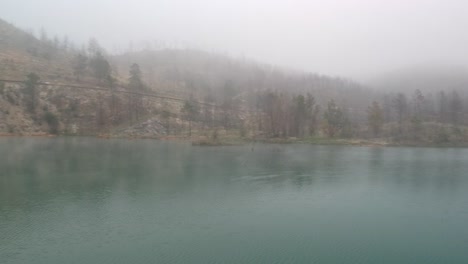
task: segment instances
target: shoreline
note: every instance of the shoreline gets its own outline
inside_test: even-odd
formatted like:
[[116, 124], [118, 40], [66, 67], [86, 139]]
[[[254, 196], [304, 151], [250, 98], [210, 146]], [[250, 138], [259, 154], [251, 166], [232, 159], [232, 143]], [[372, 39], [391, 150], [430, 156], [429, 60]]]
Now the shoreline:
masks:
[[243, 138], [230, 138], [228, 139], [222, 138], [218, 140], [213, 140], [202, 137], [172, 136], [165, 136], [153, 137], [149, 136], [145, 137], [139, 136], [129, 137], [106, 135], [57, 135], [45, 133], [17, 134], [11, 133], [0, 133], [0, 138], [5, 137], [20, 137], [43, 138], [76, 137], [87, 137], [101, 139], [122, 139], [133, 140], [148, 139], [166, 141], [190, 142], [194, 146], [239, 146], [256, 143], [265, 144], [289, 144], [312, 145], [337, 146], [377, 147], [399, 147], [444, 148], [468, 148], [468, 142], [427, 143], [421, 142], [394, 142], [387, 140], [352, 139], [334, 138], [310, 138], [306, 139], [290, 138], [263, 138], [259, 139]]
[[39, 133], [23, 134], [5, 133], [0, 133], [0, 137], [59, 137], [62, 135], [57, 135], [45, 133]]

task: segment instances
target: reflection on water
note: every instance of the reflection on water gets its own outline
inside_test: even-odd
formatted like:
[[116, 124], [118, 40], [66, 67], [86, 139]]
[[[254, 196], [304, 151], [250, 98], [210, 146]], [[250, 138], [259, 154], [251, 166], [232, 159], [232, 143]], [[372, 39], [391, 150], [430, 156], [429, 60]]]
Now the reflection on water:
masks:
[[266, 145], [227, 147], [194, 147], [186, 143], [164, 142], [148, 140], [101, 140], [86, 138], [56, 138], [50, 139], [0, 138], [0, 259], [7, 263], [144, 263], [152, 262], [173, 263], [308, 263], [315, 261], [333, 263], [453, 263], [468, 259], [468, 231], [465, 224], [468, 220], [468, 150], [459, 149], [411, 148], [383, 148], [295, 145]]

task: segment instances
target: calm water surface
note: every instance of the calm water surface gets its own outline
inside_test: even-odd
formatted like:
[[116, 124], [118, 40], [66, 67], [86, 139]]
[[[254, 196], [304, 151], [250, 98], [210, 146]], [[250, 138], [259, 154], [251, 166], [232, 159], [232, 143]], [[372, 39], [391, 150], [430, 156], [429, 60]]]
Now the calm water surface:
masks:
[[185, 143], [163, 142], [147, 140], [101, 140], [84, 138], [31, 139], [24, 138], [0, 138], [0, 263], [48, 263], [282, 263], [468, 263], [468, 149], [338, 147], [301, 145], [254, 145], [234, 147], [193, 147]]

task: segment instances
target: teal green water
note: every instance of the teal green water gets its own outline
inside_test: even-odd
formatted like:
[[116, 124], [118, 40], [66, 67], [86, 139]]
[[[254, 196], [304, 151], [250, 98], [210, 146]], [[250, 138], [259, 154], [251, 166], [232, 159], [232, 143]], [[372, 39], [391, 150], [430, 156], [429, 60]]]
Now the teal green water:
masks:
[[56, 138], [50, 139], [0, 138], [0, 263], [42, 264], [71, 263], [358, 263], [468, 263], [468, 150], [462, 149], [345, 147], [300, 145], [264, 145], [229, 147], [194, 147], [189, 144], [146, 140], [102, 140], [86, 138]]

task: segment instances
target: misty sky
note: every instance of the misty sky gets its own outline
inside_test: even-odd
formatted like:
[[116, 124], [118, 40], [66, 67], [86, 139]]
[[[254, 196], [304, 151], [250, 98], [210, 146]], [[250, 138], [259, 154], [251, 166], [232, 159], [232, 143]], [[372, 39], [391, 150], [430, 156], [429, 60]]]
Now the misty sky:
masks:
[[179, 0], [0, 0], [0, 17], [24, 29], [33, 29], [37, 32], [43, 26], [50, 34], [67, 35], [75, 41], [85, 42], [94, 35], [110, 52], [128, 48], [131, 39], [136, 47], [143, 41], [155, 41], [169, 43], [229, 54], [236, 57], [243, 56], [267, 63], [326, 74], [339, 75], [361, 79], [407, 66], [439, 63], [446, 64], [468, 65], [468, 1], [464, 0], [294, 0], [285, 1], [265, 0], [239, 0], [233, 1], [211, 0], [187, 1]]

